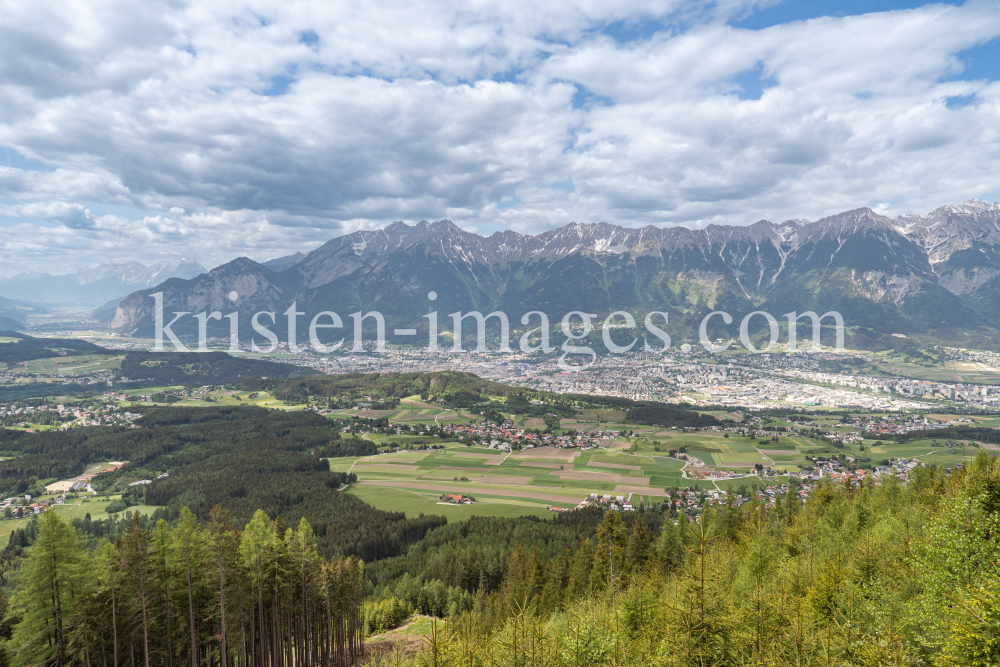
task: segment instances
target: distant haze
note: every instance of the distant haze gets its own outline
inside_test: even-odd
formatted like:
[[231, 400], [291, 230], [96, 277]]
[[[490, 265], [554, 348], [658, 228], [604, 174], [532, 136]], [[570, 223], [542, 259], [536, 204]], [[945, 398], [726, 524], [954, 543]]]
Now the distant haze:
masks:
[[136, 290], [155, 286], [170, 278], [192, 278], [206, 271], [199, 263], [189, 260], [181, 260], [175, 266], [165, 261], [150, 267], [135, 261], [122, 264], [103, 264], [69, 274], [57, 275], [46, 273], [24, 273], [8, 278], [0, 278], [0, 296], [26, 301], [57, 305], [98, 305], [111, 300], [119, 299]]

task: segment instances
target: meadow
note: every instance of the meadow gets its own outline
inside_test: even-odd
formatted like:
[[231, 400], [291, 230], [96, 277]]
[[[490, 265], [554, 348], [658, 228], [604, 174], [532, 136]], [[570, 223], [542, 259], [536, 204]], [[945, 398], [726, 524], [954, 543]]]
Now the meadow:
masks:
[[[142, 515], [149, 516], [158, 508], [154, 506], [143, 505], [133, 506], [110, 515], [106, 512], [107, 505], [121, 496], [112, 496], [110, 497], [82, 497], [70, 500], [64, 505], [53, 505], [54, 510], [61, 519], [68, 522], [74, 519], [84, 519], [89, 514], [92, 520], [106, 519], [113, 516], [121, 520], [127, 512], [137, 512]], [[0, 513], [0, 549], [6, 546], [9, 541], [11, 532], [24, 527], [31, 521], [33, 517], [26, 517], [18, 519], [3, 519]], [[50, 496], [42, 496], [46, 498]]]

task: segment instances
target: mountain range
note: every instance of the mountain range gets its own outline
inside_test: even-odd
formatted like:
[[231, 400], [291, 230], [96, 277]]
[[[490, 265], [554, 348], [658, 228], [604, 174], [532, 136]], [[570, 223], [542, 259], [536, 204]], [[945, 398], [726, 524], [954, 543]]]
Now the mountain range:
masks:
[[153, 287], [170, 278], [190, 279], [206, 272], [206, 268], [194, 261], [183, 259], [175, 265], [165, 261], [149, 266], [134, 261], [125, 263], [107, 263], [83, 269], [71, 274], [59, 275], [31, 272], [19, 274], [9, 278], [0, 278], [0, 296], [21, 300], [52, 304], [96, 305], [121, 298], [139, 289]]
[[14, 299], [0, 297], [0, 331], [6, 331], [10, 330], [17, 331], [23, 330], [26, 326], [27, 319], [29, 315], [38, 314], [44, 314], [48, 312], [43, 306]]
[[[988, 345], [1000, 326], [1000, 204], [972, 200], [959, 205], [944, 206], [927, 214], [888, 218], [864, 207], [814, 221], [758, 222], [747, 226], [659, 227], [628, 228], [605, 223], [572, 224], [533, 236], [505, 230], [486, 237], [463, 230], [448, 220], [412, 225], [396, 222], [380, 230], [356, 232], [333, 239], [311, 252], [261, 264], [242, 257], [191, 279], [171, 278], [154, 289], [143, 289], [122, 299], [108, 325], [118, 330], [148, 336], [153, 328], [151, 292], [163, 291], [166, 311], [239, 311], [242, 330], [249, 331], [249, 317], [260, 310], [279, 313], [274, 330], [284, 332], [283, 312], [294, 300], [299, 310], [311, 314], [331, 309], [344, 317], [350, 312], [376, 310], [385, 314], [388, 331], [396, 326], [427, 327], [423, 315], [437, 309], [443, 326], [450, 325], [446, 313], [503, 310], [515, 326], [524, 312], [539, 310], [558, 318], [573, 309], [603, 315], [619, 309], [640, 315], [653, 310], [670, 312], [672, 326], [696, 331], [701, 318], [713, 310], [724, 310], [736, 317], [761, 309], [779, 318], [789, 311], [839, 311], [862, 343], [888, 336], [928, 335], [957, 343]], [[189, 318], [174, 331], [194, 331], [194, 321]], [[430, 290], [439, 296], [433, 303], [426, 298]], [[225, 319], [217, 327], [228, 331]]]

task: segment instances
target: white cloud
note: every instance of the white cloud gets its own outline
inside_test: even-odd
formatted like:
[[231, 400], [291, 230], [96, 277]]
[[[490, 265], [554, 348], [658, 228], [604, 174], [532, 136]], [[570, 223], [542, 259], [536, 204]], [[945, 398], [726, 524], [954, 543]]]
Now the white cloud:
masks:
[[[555, 3], [517, 1], [328, 3], [249, 0], [212, 3], [155, 2], [25, 3], [0, 0], [0, 144], [27, 161], [0, 167], [1, 273], [131, 259], [150, 261], [188, 256], [210, 265], [244, 254], [261, 260], [312, 247], [333, 235], [394, 221], [447, 218], [485, 233], [503, 227], [531, 233], [573, 221], [609, 221], [627, 225], [745, 223], [764, 218], [816, 217], [868, 204], [891, 215], [999, 193], [998, 82], [962, 80], [959, 53], [1000, 35], [1000, 8], [981, 2], [790, 23], [758, 31], [733, 28], [724, 22], [761, 4], [730, 0], [709, 5], [668, 0]], [[661, 26], [650, 37], [622, 43], [602, 30], [615, 23]]]

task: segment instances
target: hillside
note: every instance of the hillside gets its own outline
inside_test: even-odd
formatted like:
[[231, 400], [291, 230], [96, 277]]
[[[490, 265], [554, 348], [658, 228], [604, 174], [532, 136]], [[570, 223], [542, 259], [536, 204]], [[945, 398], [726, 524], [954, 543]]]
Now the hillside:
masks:
[[102, 347], [85, 340], [69, 338], [39, 338], [12, 331], [0, 331], [0, 370], [6, 371], [7, 377], [0, 384], [0, 399], [13, 399], [106, 391], [110, 387], [122, 389], [178, 385], [188, 387], [228, 384], [251, 378], [285, 378], [314, 375], [317, 371], [296, 365], [267, 360], [233, 356], [225, 352], [185, 353], [160, 353], [140, 351], [123, 352]]
[[54, 339], [33, 337], [14, 331], [0, 331], [0, 338], [15, 339], [8, 342], [0, 343], [0, 364], [4, 364], [8, 367], [27, 361], [79, 354], [106, 355], [116, 354], [114, 352], [80, 339]]
[[[156, 653], [183, 665], [188, 651], [222, 650], [231, 665], [250, 652], [266, 658], [319, 646], [344, 656], [326, 664], [350, 664], [359, 657], [400, 666], [490, 664], [607, 666], [800, 665], [988, 665], [994, 657], [1000, 576], [996, 573], [1000, 466], [984, 452], [950, 475], [933, 466], [917, 467], [904, 487], [893, 477], [851, 485], [824, 480], [807, 496], [760, 493], [741, 505], [693, 493], [678, 503], [649, 504], [622, 513], [601, 505], [551, 518], [475, 518], [462, 522], [381, 512], [312, 478], [325, 476], [338, 486], [345, 476], [321, 471], [307, 449], [338, 438], [320, 417], [249, 410], [162, 410], [148, 412], [137, 431], [74, 434], [75, 441], [4, 432], [4, 449], [26, 454], [22, 464], [0, 464], [2, 478], [53, 458], [69, 462], [129, 454], [135, 462], [94, 479], [95, 488], [124, 488], [123, 502], [140, 497], [165, 506], [148, 519], [136, 514], [119, 523], [90, 516], [65, 523], [53, 509], [12, 534], [0, 564], [0, 573], [13, 601], [4, 619], [12, 630], [0, 653], [17, 664], [42, 664], [62, 649], [72, 656]], [[130, 480], [168, 466], [172, 474], [144, 486], [127, 486]], [[263, 642], [261, 634], [272, 620], [286, 629]], [[361, 549], [366, 563], [337, 557]], [[411, 613], [426, 617], [397, 631]], [[49, 630], [62, 620], [64, 636]]]

